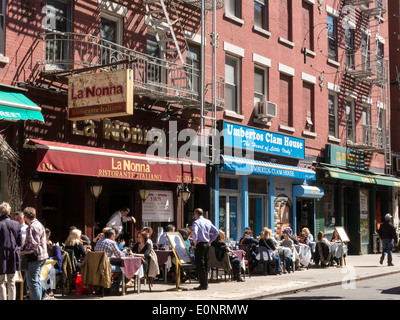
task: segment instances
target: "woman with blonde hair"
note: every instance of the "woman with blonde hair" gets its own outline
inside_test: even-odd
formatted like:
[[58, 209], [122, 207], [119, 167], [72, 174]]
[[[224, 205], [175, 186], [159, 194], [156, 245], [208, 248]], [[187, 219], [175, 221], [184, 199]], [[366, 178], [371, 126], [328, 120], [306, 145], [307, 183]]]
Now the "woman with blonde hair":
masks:
[[275, 242], [273, 236], [272, 230], [268, 228], [265, 227], [263, 230], [264, 236], [260, 239], [259, 244], [260, 247], [266, 247], [268, 250], [271, 258], [275, 263], [275, 273], [277, 274], [281, 274], [281, 269], [280, 264], [281, 266], [281, 261], [278, 255], [275, 255], [274, 253], [276, 249]]
[[86, 250], [81, 239], [82, 232], [78, 229], [72, 229], [66, 241], [65, 242], [65, 250], [72, 250], [74, 254], [74, 258], [72, 258], [70, 254], [70, 256], [73, 261], [76, 265], [77, 270], [80, 270], [80, 266], [82, 261], [85, 257], [86, 255]]
[[307, 237], [308, 243], [310, 242], [313, 242], [314, 240], [313, 236], [310, 231], [307, 227], [304, 227], [302, 230], [302, 232], [304, 232], [306, 239]]

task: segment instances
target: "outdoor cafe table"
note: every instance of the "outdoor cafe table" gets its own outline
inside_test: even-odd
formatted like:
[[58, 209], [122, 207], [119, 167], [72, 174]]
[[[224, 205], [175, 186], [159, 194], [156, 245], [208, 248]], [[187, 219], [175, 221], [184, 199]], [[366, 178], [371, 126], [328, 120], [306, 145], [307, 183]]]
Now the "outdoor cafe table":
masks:
[[144, 276], [143, 263], [142, 258], [138, 257], [123, 257], [121, 258], [110, 258], [110, 263], [113, 265], [120, 266], [122, 271], [122, 295], [125, 295], [125, 278], [130, 279], [135, 278], [137, 285], [137, 293], [140, 293], [140, 279]]
[[170, 268], [171, 268], [172, 264], [172, 263], [171, 259], [173, 255], [173, 251], [171, 250], [155, 250], [155, 252], [157, 256], [159, 266], [163, 266], [164, 270], [164, 278], [166, 283], [167, 281], [167, 273]]

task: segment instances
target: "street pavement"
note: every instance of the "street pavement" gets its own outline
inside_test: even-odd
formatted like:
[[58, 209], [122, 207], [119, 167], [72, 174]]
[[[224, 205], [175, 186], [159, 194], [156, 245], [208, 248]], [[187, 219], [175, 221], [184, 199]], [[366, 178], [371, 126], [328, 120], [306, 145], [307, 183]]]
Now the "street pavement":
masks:
[[217, 281], [215, 280], [209, 284], [208, 290], [194, 290], [199, 284], [197, 280], [192, 280], [192, 284], [188, 282], [181, 284], [183, 291], [178, 291], [174, 290], [177, 286], [173, 283], [166, 283], [163, 281], [155, 281], [151, 293], [148, 285], [141, 284], [141, 291], [138, 295], [132, 287], [128, 287], [128, 291], [126, 295], [112, 295], [103, 297], [96, 295], [66, 296], [56, 295], [57, 300], [152, 300], [156, 301], [165, 300], [177, 301], [188, 300], [256, 300], [262, 298], [318, 288], [335, 285], [342, 285], [344, 288], [353, 289], [357, 287], [357, 281], [393, 274], [400, 273], [400, 253], [393, 253], [393, 260], [394, 266], [388, 267], [386, 258], [382, 266], [379, 263], [380, 254], [356, 255], [351, 255], [346, 257], [346, 263], [342, 268], [334, 266], [323, 268], [311, 265], [309, 269], [288, 274], [263, 276], [262, 274], [253, 275], [249, 278], [246, 274], [245, 282], [240, 282], [225, 280], [223, 276]]

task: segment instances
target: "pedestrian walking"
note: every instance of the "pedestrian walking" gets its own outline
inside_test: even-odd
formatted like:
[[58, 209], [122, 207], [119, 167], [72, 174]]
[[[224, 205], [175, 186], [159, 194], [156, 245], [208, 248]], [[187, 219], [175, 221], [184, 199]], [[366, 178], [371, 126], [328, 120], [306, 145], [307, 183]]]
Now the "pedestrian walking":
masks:
[[[207, 290], [208, 286], [207, 272], [208, 270], [207, 264], [208, 256], [208, 252], [211, 241], [212, 242], [216, 239], [219, 233], [218, 229], [213, 225], [211, 221], [203, 217], [203, 211], [200, 207], [194, 210], [194, 216], [195, 220], [192, 226], [193, 227], [192, 232], [195, 251], [195, 258], [198, 274], [200, 285], [199, 287], [195, 287], [194, 289], [199, 290]], [[210, 238], [210, 233], [212, 235]]]
[[20, 269], [20, 265], [19, 248], [22, 242], [20, 226], [18, 222], [11, 219], [10, 215], [11, 207], [7, 202], [0, 203], [0, 300], [16, 300], [15, 272]]
[[378, 233], [381, 239], [382, 243], [382, 254], [379, 262], [380, 262], [381, 266], [387, 253], [388, 256], [388, 266], [395, 266], [392, 262], [392, 255], [393, 245], [398, 246], [398, 239], [397, 234], [395, 228], [391, 222], [392, 217], [388, 212], [385, 216], [385, 220], [381, 225], [378, 231]]
[[25, 219], [29, 226], [28, 226], [25, 243], [21, 252], [20, 251], [21, 256], [26, 256], [28, 261], [27, 265], [26, 278], [29, 291], [30, 300], [41, 300], [43, 290], [40, 277], [42, 269], [48, 257], [47, 248], [47, 241], [44, 226], [37, 220], [35, 208], [31, 207], [24, 208]]

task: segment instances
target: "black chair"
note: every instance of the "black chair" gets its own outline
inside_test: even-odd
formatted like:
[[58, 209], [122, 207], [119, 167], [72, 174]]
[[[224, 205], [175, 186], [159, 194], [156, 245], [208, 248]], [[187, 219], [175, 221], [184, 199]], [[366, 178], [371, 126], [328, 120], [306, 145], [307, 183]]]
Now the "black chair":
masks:
[[67, 285], [67, 277], [64, 271], [65, 267], [65, 265], [67, 262], [67, 252], [64, 252], [62, 255], [62, 262], [63, 268], [62, 273], [56, 275], [56, 282], [58, 283], [61, 290], [62, 296], [64, 296], [64, 290]]
[[331, 254], [329, 246], [325, 243], [321, 242], [317, 242], [316, 245], [314, 256], [314, 261], [316, 266], [318, 266], [321, 261], [321, 266], [327, 266], [330, 264], [331, 260]]
[[65, 250], [68, 254], [69, 255], [72, 266], [72, 275], [70, 280], [69, 293], [70, 294], [72, 294], [72, 289], [75, 288], [75, 284], [78, 271], [78, 263], [73, 249], [65, 249]]

